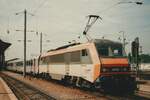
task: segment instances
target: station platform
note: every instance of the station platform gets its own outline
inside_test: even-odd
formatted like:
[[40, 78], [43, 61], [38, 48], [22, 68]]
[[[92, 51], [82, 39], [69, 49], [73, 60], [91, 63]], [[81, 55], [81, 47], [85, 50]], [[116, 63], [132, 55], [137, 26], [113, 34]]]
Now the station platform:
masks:
[[0, 100], [18, 100], [11, 90], [2, 78], [0, 76]]

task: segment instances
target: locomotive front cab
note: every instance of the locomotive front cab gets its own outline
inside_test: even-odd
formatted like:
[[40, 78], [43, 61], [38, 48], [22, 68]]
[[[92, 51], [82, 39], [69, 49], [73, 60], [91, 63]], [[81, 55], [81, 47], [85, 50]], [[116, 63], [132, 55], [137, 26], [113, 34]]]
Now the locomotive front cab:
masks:
[[120, 90], [120, 89], [124, 91], [125, 90], [130, 91], [132, 90], [133, 92], [136, 88], [136, 84], [135, 77], [131, 74], [130, 65], [128, 61], [128, 59], [125, 53], [125, 51], [121, 43], [115, 42], [108, 40], [98, 40], [98, 42], [95, 42], [96, 50], [97, 48], [97, 53], [98, 53], [101, 65], [100, 68], [100, 75], [98, 79], [96, 81], [100, 83], [100, 87], [105, 89], [114, 90]]

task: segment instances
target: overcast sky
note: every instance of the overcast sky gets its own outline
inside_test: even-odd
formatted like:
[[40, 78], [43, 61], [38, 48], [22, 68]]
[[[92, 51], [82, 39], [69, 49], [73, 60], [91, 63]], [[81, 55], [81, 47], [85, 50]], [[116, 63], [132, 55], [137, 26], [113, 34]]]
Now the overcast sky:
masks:
[[[85, 41], [85, 39], [82, 35], [85, 26], [87, 21], [87, 15], [91, 14], [95, 14], [101, 16], [103, 20], [98, 20], [93, 26], [88, 33], [93, 38], [102, 38], [103, 36], [108, 39], [119, 41], [117, 38], [123, 36], [119, 31], [124, 31], [127, 39], [127, 42], [131, 43], [137, 35], [140, 39], [140, 44], [143, 48], [143, 53], [150, 53], [150, 38], [149, 40], [150, 34], [150, 0], [0, 0], [0, 38], [8, 42], [12, 43], [11, 47], [6, 51], [6, 59], [11, 59], [16, 57], [23, 58], [23, 31], [18, 32], [14, 30], [23, 30], [24, 20], [23, 12], [25, 8], [29, 14], [27, 16], [27, 30], [29, 31], [34, 30], [35, 32], [27, 32], [27, 40], [32, 40], [32, 42], [27, 42], [27, 51], [28, 59], [33, 57], [39, 54], [40, 50], [39, 49], [39, 35], [36, 34], [36, 31], [40, 33], [41, 31], [44, 34], [43, 39], [43, 51], [47, 51], [47, 50], [55, 48], [68, 43], [68, 41], [76, 40], [79, 41]], [[135, 3], [129, 4], [122, 4], [114, 5], [122, 1], [142, 1], [145, 3], [142, 5], [136, 5]], [[126, 48], [129, 53], [130, 50], [130, 45], [128, 44]], [[10, 32], [8, 35], [6, 32], [8, 29]], [[81, 39], [77, 39], [78, 36], [81, 36]], [[15, 13], [20, 13], [16, 17]], [[50, 40], [52, 42], [47, 42], [46, 40]], [[34, 16], [31, 16], [30, 13], [34, 14]], [[22, 40], [19, 43], [18, 40]]]

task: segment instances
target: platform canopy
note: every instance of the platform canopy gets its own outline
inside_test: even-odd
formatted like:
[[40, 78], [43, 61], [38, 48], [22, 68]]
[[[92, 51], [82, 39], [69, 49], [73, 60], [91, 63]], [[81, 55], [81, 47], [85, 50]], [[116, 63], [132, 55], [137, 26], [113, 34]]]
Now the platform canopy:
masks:
[[3, 41], [0, 39], [0, 51], [1, 53], [5, 51], [11, 44]]
[[0, 71], [1, 69], [5, 64], [5, 54], [4, 54], [6, 49], [12, 44], [5, 42], [0, 39]]

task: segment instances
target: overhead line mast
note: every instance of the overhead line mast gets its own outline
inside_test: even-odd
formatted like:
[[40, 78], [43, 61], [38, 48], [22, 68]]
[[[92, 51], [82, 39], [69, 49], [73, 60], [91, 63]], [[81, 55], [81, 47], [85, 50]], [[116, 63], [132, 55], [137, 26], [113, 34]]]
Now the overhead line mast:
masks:
[[[27, 10], [25, 9], [23, 13], [24, 13], [24, 65], [23, 63], [24, 67], [23, 75], [25, 78], [26, 74], [26, 39], [27, 27]], [[19, 12], [21, 13], [16, 13], [16, 15], [18, 15], [23, 12]], [[29, 14], [33, 16], [35, 16], [33, 14], [29, 13], [28, 14]], [[19, 30], [18, 29], [18, 31], [19, 31]]]

